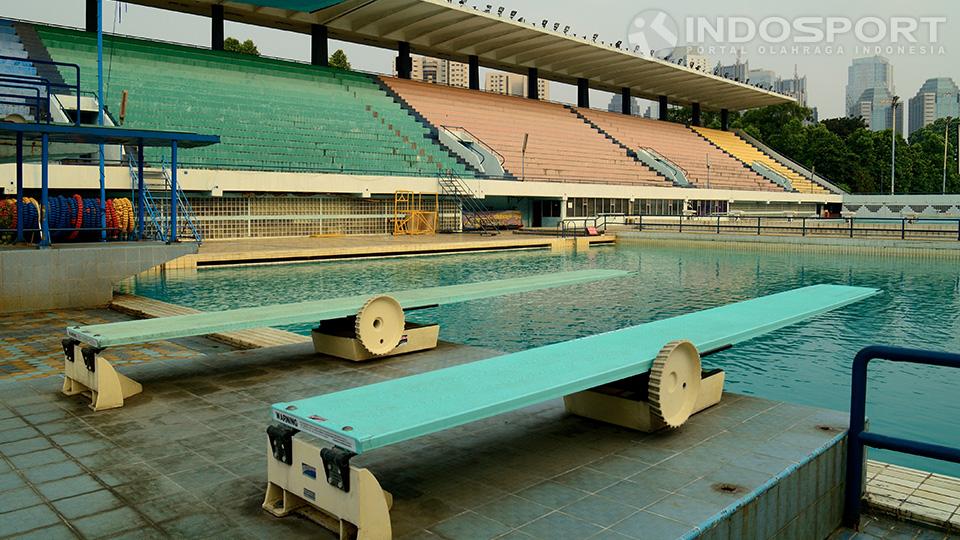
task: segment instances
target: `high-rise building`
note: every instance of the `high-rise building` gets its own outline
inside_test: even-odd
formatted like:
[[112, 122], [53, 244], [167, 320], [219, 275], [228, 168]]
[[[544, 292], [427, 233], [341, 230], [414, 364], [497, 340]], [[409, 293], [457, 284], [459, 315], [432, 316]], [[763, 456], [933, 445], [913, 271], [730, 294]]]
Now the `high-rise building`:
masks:
[[[484, 87], [485, 91], [495, 93], [507, 95], [527, 97], [527, 76], [506, 72], [492, 71], [486, 74]], [[538, 97], [542, 100], [549, 100], [550, 94], [548, 81], [542, 78], [538, 80]]]
[[709, 71], [709, 59], [706, 55], [699, 54], [699, 48], [692, 46], [680, 46], [671, 48], [668, 54], [662, 59], [675, 64], [683, 65], [690, 68], [705, 71]]
[[929, 125], [938, 119], [949, 117], [956, 118], [960, 117], [960, 93], [956, 84], [951, 78], [932, 78], [925, 82], [914, 97], [909, 100], [909, 134]]
[[778, 84], [778, 91], [783, 94], [787, 95], [796, 99], [799, 104], [805, 107], [808, 107], [807, 85], [807, 80], [806, 76], [801, 76], [795, 73], [793, 77], [788, 79], [781, 79]]
[[721, 77], [727, 78], [732, 80], [745, 81], [749, 78], [749, 62], [741, 62], [738, 60], [735, 64], [723, 66], [718, 66], [716, 70], [716, 74]]
[[763, 88], [768, 89], [775, 89], [780, 80], [778, 76], [772, 70], [764, 69], [753, 69], [748, 72], [748, 82], [754, 85], [758, 85]]
[[[866, 89], [850, 110], [850, 117], [861, 117], [869, 130], [880, 131], [893, 128], [893, 95], [885, 87]], [[903, 113], [904, 105], [901, 101], [896, 108], [896, 132], [902, 134], [904, 130]]]
[[[622, 113], [622, 95], [613, 95], [607, 107], [608, 112]], [[638, 98], [634, 97], [630, 100], [631, 106], [631, 114], [636, 115], [640, 115], [640, 102]]]
[[[465, 88], [469, 86], [469, 69], [466, 64], [424, 56], [411, 56], [411, 79], [415, 80]], [[397, 74], [396, 68], [394, 64], [394, 74]]]
[[[847, 115], [852, 117], [861, 116], [864, 93], [869, 90], [878, 89], [882, 92], [872, 92], [868, 101], [874, 102], [878, 95], [894, 95], [893, 76], [893, 67], [886, 58], [879, 56], [854, 59], [848, 70], [848, 80], [846, 88], [846, 107]], [[871, 128], [876, 130], [889, 129], [889, 125], [884, 127]]]

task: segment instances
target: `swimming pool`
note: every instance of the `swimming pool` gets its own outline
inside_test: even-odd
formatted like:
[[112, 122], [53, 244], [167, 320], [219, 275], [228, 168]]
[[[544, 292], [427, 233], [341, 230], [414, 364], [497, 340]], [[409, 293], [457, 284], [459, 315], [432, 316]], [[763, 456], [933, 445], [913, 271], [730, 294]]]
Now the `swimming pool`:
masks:
[[[960, 268], [955, 261], [837, 254], [647, 247], [628, 244], [592, 249], [585, 253], [505, 252], [214, 269], [146, 275], [123, 282], [121, 290], [204, 310], [224, 309], [485, 280], [583, 268], [610, 268], [634, 271], [630, 277], [447, 306], [411, 313], [411, 321], [440, 321], [442, 339], [510, 352], [562, 341], [816, 283], [833, 283], [875, 287], [885, 291], [876, 297], [743, 344], [708, 358], [706, 363], [726, 368], [729, 390], [777, 400], [848, 410], [850, 367], [854, 354], [865, 345], [877, 343], [960, 352]], [[960, 374], [958, 370], [877, 362], [871, 365], [868, 410], [873, 430], [960, 447], [960, 433], [956, 421], [959, 406]], [[870, 457], [959, 476], [960, 466], [874, 451]], [[308, 335], [310, 326], [290, 329]]]

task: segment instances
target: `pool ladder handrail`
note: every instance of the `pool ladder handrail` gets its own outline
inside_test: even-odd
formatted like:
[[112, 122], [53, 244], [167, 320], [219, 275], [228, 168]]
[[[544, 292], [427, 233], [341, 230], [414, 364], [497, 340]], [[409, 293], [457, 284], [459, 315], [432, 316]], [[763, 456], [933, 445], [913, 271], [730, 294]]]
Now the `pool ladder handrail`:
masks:
[[864, 482], [864, 462], [866, 446], [956, 463], [960, 463], [960, 448], [951, 447], [879, 434], [866, 430], [866, 411], [867, 367], [872, 359], [956, 368], [960, 368], [960, 354], [955, 354], [915, 349], [875, 345], [866, 347], [857, 353], [853, 362], [850, 416], [847, 447], [847, 461], [843, 525], [848, 528], [859, 529]]

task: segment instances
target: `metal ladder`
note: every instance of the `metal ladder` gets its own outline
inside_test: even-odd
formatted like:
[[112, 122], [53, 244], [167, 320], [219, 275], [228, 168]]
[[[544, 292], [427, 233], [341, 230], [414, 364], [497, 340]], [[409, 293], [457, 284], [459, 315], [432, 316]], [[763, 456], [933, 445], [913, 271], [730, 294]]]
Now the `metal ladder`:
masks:
[[[171, 181], [164, 158], [161, 162], [161, 171], [151, 170], [144, 170], [144, 211], [148, 221], [148, 225], [143, 233], [145, 237], [149, 237], [166, 243], [170, 237], [170, 221]], [[193, 210], [181, 186], [178, 184], [176, 193], [178, 209], [177, 219], [178, 238], [192, 237], [199, 245], [203, 241], [202, 232], [197, 225]], [[127, 153], [127, 159], [131, 180], [131, 191], [135, 192], [139, 183], [135, 159], [132, 153]]]
[[463, 181], [461, 177], [451, 170], [438, 172], [438, 181], [440, 194], [447, 197], [451, 197], [459, 203], [464, 217], [468, 214], [472, 214], [472, 223], [479, 227], [479, 232], [483, 235], [498, 235], [500, 231], [496, 224], [485, 214], [489, 211], [477, 198], [475, 193]]

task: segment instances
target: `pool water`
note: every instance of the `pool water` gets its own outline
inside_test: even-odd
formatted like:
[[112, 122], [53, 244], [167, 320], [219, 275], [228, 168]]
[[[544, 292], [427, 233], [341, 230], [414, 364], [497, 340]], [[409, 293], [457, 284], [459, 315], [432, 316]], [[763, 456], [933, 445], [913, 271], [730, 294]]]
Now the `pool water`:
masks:
[[[856, 351], [869, 344], [884, 344], [960, 352], [960, 266], [953, 260], [826, 254], [667, 248], [623, 244], [592, 249], [585, 253], [507, 252], [210, 269], [139, 276], [122, 283], [121, 290], [204, 310], [214, 310], [332, 298], [356, 294], [470, 282], [586, 268], [606, 268], [633, 271], [628, 277], [562, 288], [463, 303], [410, 313], [409, 320], [441, 323], [441, 339], [505, 351], [516, 351], [620, 328], [812, 284], [829, 283], [875, 287], [884, 291], [878, 296], [739, 345], [705, 359], [705, 364], [725, 368], [729, 390], [771, 399], [843, 410], [849, 409], [850, 366]], [[873, 431], [960, 447], [960, 399], [960, 370], [876, 362], [871, 364], [868, 409]], [[960, 466], [873, 450], [870, 457], [960, 477]], [[287, 329], [308, 335], [310, 325]]]

